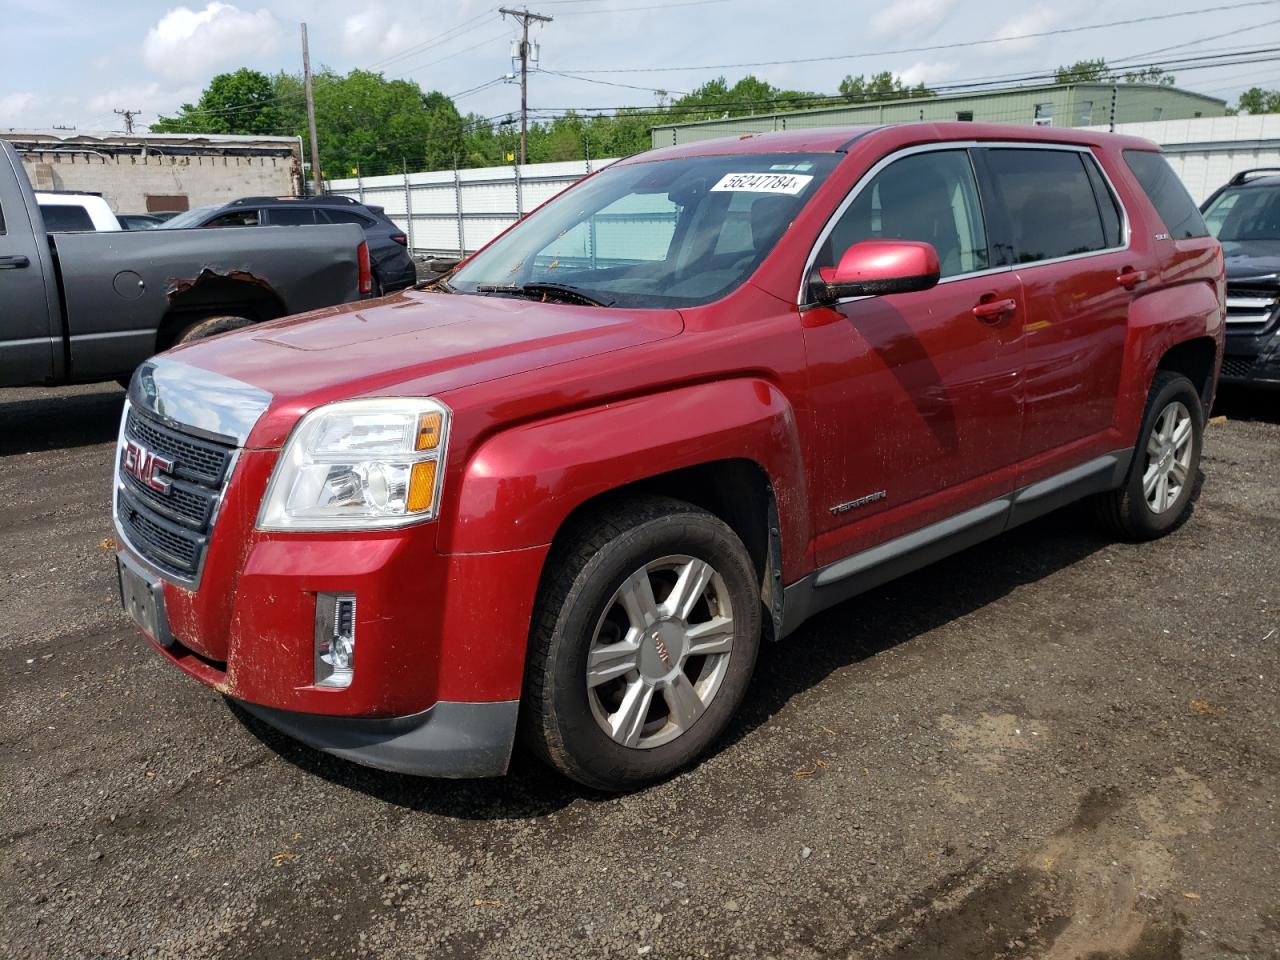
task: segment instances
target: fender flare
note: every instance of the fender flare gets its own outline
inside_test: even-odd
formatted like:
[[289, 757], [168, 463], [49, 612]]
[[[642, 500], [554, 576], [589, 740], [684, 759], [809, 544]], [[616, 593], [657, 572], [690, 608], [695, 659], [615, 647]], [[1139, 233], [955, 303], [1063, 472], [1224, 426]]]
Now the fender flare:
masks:
[[549, 544], [571, 513], [592, 498], [624, 486], [684, 468], [726, 460], [748, 460], [761, 467], [771, 482], [778, 513], [784, 570], [799, 572], [807, 549], [808, 501], [795, 412], [783, 394], [770, 382], [753, 376], [691, 385], [583, 409], [511, 427], [485, 439], [471, 454], [460, 474], [461, 486], [446, 508], [438, 546], [445, 553], [474, 553], [504, 551]]
[[1208, 337], [1215, 341], [1217, 353], [1221, 356], [1224, 334], [1222, 315], [1223, 307], [1213, 283], [1206, 281], [1179, 284], [1160, 288], [1135, 299], [1130, 308], [1121, 379], [1122, 390], [1117, 402], [1115, 426], [1127, 442], [1135, 442], [1152, 381], [1161, 360], [1169, 350], [1183, 342]]

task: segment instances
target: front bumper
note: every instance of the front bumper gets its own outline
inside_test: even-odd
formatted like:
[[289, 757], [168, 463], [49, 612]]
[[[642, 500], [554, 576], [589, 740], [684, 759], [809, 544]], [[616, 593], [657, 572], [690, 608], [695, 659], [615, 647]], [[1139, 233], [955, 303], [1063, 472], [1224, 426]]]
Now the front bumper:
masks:
[[1220, 378], [1220, 382], [1240, 386], [1253, 387], [1280, 388], [1280, 331], [1269, 339], [1261, 338], [1228, 337]]
[[476, 703], [441, 701], [419, 714], [388, 719], [364, 719], [307, 714], [270, 708], [238, 700], [243, 709], [281, 732], [316, 749], [374, 768], [412, 775], [460, 778], [499, 776], [507, 771], [515, 736], [519, 701]]

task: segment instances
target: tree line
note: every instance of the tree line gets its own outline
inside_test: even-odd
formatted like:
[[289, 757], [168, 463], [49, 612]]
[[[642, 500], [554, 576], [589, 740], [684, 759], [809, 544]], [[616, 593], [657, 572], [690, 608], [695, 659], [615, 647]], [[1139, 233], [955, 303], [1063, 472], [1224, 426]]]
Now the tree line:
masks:
[[[518, 114], [490, 117], [461, 113], [453, 99], [438, 91], [423, 91], [415, 81], [386, 78], [367, 70], [354, 70], [344, 75], [325, 67], [312, 77], [323, 177], [330, 179], [416, 171], [506, 165], [518, 154]], [[868, 76], [845, 76], [835, 94], [779, 88], [750, 74], [730, 85], [722, 76], [677, 97], [658, 90], [654, 106], [607, 111], [568, 111], [553, 117], [533, 117], [528, 134], [528, 160], [534, 163], [629, 155], [650, 148], [650, 128], [656, 124], [736, 117], [850, 103], [935, 95], [925, 84], [909, 85], [888, 71]], [[249, 68], [214, 76], [196, 103], [183, 104], [176, 114], [151, 124], [152, 132], [300, 136], [306, 144], [305, 99], [301, 75], [281, 72], [271, 76]], [[1123, 82], [1172, 86], [1174, 77], [1156, 68], [1126, 72], [1113, 71], [1102, 58], [1058, 67], [1056, 82]], [[1280, 91], [1255, 87], [1243, 93], [1229, 113], [1280, 112]]]

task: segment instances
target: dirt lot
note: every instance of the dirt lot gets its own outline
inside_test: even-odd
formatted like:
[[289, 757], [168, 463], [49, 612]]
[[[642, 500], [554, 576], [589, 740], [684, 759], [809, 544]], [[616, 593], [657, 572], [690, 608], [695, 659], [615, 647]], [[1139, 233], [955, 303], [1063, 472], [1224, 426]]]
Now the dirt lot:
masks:
[[1234, 398], [1206, 440], [1205, 485], [1191, 522], [1161, 543], [1135, 547], [1100, 540], [1075, 512], [1051, 517], [837, 609], [765, 653], [744, 715], [714, 757], [673, 781], [634, 796], [607, 799], [573, 787], [526, 760], [504, 781], [433, 782], [382, 774], [339, 762], [282, 739], [162, 662], [116, 609], [108, 508], [109, 465], [122, 394], [116, 387], [0, 393], [0, 796], [0, 955], [15, 957], [656, 957], [1059, 958], [1280, 958], [1280, 398]]

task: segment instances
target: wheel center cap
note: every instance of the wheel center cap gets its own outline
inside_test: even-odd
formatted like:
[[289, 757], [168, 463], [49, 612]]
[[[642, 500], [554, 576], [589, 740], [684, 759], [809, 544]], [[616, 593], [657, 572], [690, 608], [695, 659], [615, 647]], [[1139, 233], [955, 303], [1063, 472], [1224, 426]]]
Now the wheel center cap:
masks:
[[663, 620], [655, 623], [647, 629], [641, 639], [640, 662], [640, 672], [650, 679], [661, 678], [671, 673], [679, 664], [684, 652], [684, 631], [678, 623], [670, 620]]

